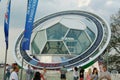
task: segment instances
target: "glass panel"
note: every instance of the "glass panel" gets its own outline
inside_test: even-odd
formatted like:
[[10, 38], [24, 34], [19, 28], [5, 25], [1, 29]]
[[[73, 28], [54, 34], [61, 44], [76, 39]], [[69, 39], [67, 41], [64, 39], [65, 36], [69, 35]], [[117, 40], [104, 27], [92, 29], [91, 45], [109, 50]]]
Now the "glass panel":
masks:
[[[87, 49], [90, 45], [91, 43], [89, 39], [84, 31], [82, 31], [81, 36], [80, 34], [78, 38], [81, 48], [81, 53]], [[78, 48], [79, 50], [79, 47]]]
[[93, 42], [95, 39], [95, 33], [93, 32], [87, 27], [87, 29], [85, 31], [87, 32]]
[[47, 31], [47, 36], [48, 40], [59, 40], [63, 39], [64, 36], [68, 29], [69, 28], [67, 28], [63, 25], [59, 23], [58, 23], [54, 25], [48, 28], [47, 27], [46, 33]]
[[97, 28], [94, 22], [91, 20], [87, 18], [83, 18], [79, 21], [82, 21], [86, 26], [87, 27], [93, 32], [96, 34], [97, 34]]
[[46, 35], [45, 30], [42, 30], [38, 32], [37, 33], [31, 44], [32, 52], [34, 54], [39, 54], [40, 52], [40, 50], [41, 52], [43, 47], [47, 41], [46, 37], [45, 33]]
[[65, 46], [62, 41], [50, 41], [48, 42], [47, 42], [42, 52], [42, 54], [69, 54]]
[[[65, 38], [65, 40], [64, 40], [66, 44], [66, 46], [67, 46], [69, 50], [72, 54], [73, 55], [79, 54], [80, 51], [77, 50], [80, 50], [81, 50], [79, 41], [78, 40], [79, 35], [81, 34], [81, 30], [77, 30], [71, 29], [70, 30]], [[80, 49], [78, 49], [78, 48], [79, 48]]]
[[64, 42], [65, 40], [66, 45], [73, 56], [74, 55], [78, 55], [87, 49], [90, 45], [91, 44], [87, 36], [84, 31], [71, 29], [68, 33], [67, 36], [66, 35]]
[[34, 40], [33, 40], [31, 44], [32, 54], [39, 54], [40, 52], [40, 50], [38, 46], [37, 45]]

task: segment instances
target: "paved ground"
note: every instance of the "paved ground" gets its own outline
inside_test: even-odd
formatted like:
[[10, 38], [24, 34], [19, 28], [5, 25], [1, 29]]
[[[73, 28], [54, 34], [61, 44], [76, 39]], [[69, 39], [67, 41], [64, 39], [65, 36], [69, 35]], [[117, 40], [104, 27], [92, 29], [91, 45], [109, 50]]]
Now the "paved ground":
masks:
[[[60, 80], [60, 76], [59, 71], [48, 71], [47, 74], [47, 80]], [[120, 74], [113, 74], [111, 75], [112, 79], [113, 80], [120, 80]], [[71, 72], [68, 72], [67, 75], [67, 80], [73, 80], [72, 74], [72, 70]], [[4, 69], [0, 68], [0, 80], [2, 80], [3, 76], [3, 70]], [[24, 70], [23, 72], [23, 76], [22, 80], [25, 80], [25, 75], [26, 77]], [[20, 76], [20, 71], [19, 74]]]

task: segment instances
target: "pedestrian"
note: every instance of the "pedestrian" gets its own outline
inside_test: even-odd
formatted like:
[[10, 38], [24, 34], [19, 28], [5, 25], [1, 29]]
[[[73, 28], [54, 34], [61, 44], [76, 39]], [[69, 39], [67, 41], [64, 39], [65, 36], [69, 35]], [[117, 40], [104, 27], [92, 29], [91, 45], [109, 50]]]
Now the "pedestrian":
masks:
[[64, 65], [60, 70], [61, 75], [60, 76], [61, 80], [66, 80], [66, 76], [67, 70]]
[[78, 68], [76, 67], [74, 67], [73, 72], [73, 80], [78, 80], [79, 76]]
[[92, 76], [91, 69], [92, 68], [89, 68], [87, 73], [86, 76], [86, 80], [91, 80], [91, 74]]
[[33, 80], [41, 80], [41, 73], [37, 71], [36, 73], [35, 71], [35, 74], [33, 78]]
[[107, 71], [107, 67], [104, 65], [102, 69], [104, 70], [100, 73], [100, 80], [111, 80], [111, 77], [110, 72]]
[[6, 64], [6, 69], [5, 80], [9, 80], [11, 71], [10, 71], [12, 67], [8, 64]]
[[84, 80], [84, 70], [81, 66], [80, 69], [79, 74], [80, 80]]
[[45, 67], [44, 66], [43, 71], [44, 80], [47, 80], [47, 71]]
[[31, 65], [28, 65], [28, 69], [26, 71], [26, 80], [31, 80], [33, 76], [33, 71], [30, 66]]
[[10, 79], [8, 80], [18, 80], [18, 76], [19, 68], [18, 66], [14, 66], [13, 69], [12, 74], [11, 72]]
[[92, 69], [94, 70], [93, 71], [91, 76], [91, 80], [98, 80], [98, 71], [96, 67]]

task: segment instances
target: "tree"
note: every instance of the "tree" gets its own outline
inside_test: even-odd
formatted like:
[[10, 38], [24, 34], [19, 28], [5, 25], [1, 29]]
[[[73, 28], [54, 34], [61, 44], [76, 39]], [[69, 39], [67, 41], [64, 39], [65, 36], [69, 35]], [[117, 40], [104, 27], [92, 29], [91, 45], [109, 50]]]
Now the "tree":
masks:
[[[110, 20], [111, 34], [111, 39], [109, 44], [105, 51], [102, 53], [107, 53], [104, 55], [104, 57], [103, 55], [104, 59], [106, 65], [107, 63], [108, 69], [115, 69], [119, 71], [120, 69], [120, 10], [119, 8], [118, 13], [111, 15]], [[115, 50], [115, 53], [111, 54], [113, 55], [108, 54], [111, 50]], [[106, 55], [106, 54], [107, 54], [107, 58]]]
[[108, 69], [113, 70], [115, 69], [116, 70], [120, 72], [120, 55], [118, 54], [114, 55], [110, 55], [109, 54], [108, 59], [109, 60], [104, 61], [106, 62], [108, 61], [109, 65], [108, 63]]
[[110, 28], [111, 26], [111, 38], [110, 43], [107, 49], [109, 49], [110, 52], [110, 49], [114, 48], [112, 49], [115, 49], [120, 55], [120, 8], [117, 14], [113, 14], [110, 18], [111, 18]]

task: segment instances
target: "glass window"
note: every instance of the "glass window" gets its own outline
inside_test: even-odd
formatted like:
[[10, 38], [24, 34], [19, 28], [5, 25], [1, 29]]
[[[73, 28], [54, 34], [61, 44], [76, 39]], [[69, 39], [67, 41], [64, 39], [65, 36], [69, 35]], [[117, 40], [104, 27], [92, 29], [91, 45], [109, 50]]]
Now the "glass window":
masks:
[[95, 33], [93, 32], [87, 27], [87, 29], [85, 30], [90, 37], [93, 42], [95, 39]]
[[[82, 31], [82, 32], [79, 36], [78, 38], [81, 48], [82, 51], [81, 52], [85, 51], [90, 45], [91, 43], [89, 39], [84, 31]], [[78, 47], [78, 49], [79, 49], [79, 48]]]
[[71, 53], [72, 54], [74, 55], [79, 54], [77, 48], [78, 46], [80, 51], [80, 44], [78, 40], [79, 35], [81, 34], [81, 30], [70, 29], [70, 30], [65, 38], [65, 40], [64, 40], [66, 44], [66, 45]]
[[76, 55], [78, 55], [87, 49], [90, 45], [91, 44], [90, 41], [84, 31], [80, 30], [70, 29], [70, 30], [65, 38], [65, 40], [64, 40], [66, 44], [66, 45], [71, 53], [71, 54]]
[[47, 27], [46, 33], [47, 31], [47, 36], [48, 40], [59, 40], [63, 39], [63, 38], [66, 33], [68, 29], [69, 28], [67, 28], [63, 25], [59, 23], [58, 23], [54, 25], [48, 28]]
[[41, 50], [42, 52], [42, 49], [47, 41], [46, 34], [45, 30], [40, 30], [42, 31], [38, 31], [35, 36], [31, 44], [32, 52], [34, 54], [39, 54], [40, 52]]
[[68, 51], [62, 41], [51, 41], [47, 42], [41, 54], [69, 54]]

